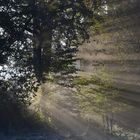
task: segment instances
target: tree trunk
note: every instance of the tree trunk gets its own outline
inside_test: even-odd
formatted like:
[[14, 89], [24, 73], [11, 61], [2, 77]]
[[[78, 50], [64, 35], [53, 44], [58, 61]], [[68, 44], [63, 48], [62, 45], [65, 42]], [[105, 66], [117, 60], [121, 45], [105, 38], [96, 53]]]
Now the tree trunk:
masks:
[[48, 73], [50, 72], [51, 62], [51, 43], [52, 37], [51, 30], [46, 30], [48, 31], [43, 31], [37, 35], [35, 36], [34, 37], [35, 40], [34, 41], [34, 67], [36, 76], [39, 82], [43, 81], [44, 77], [43, 76], [44, 73]]

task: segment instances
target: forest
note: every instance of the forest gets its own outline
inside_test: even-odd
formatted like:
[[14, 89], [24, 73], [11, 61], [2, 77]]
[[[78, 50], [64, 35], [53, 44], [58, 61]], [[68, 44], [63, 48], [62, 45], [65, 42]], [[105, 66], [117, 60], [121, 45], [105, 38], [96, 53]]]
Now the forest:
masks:
[[140, 140], [140, 46], [140, 0], [0, 0], [0, 140]]

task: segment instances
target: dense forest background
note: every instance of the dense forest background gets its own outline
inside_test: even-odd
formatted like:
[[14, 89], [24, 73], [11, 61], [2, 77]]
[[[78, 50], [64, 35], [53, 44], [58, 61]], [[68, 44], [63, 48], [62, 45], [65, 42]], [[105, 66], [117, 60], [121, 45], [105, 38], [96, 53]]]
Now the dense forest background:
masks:
[[[99, 94], [99, 102], [103, 102], [96, 107], [100, 110], [93, 109], [94, 115], [96, 111], [97, 112], [110, 114], [109, 117], [112, 124], [112, 116], [109, 112], [113, 112], [114, 116], [113, 115], [114, 124], [117, 123], [125, 129], [131, 130], [139, 132], [139, 108], [140, 102], [139, 98], [140, 84], [139, 86], [140, 80], [140, 49], [139, 44], [140, 46], [139, 37], [140, 33], [139, 30], [140, 22], [139, 18], [140, 16], [140, 12], [139, 1], [127, 1], [114, 1], [107, 5], [106, 9], [107, 9], [106, 13], [104, 17], [105, 22], [101, 23], [96, 20], [96, 25], [91, 28], [92, 32], [90, 43], [84, 43], [80, 49], [78, 55], [81, 59], [79, 62], [79, 66], [81, 70], [80, 74], [83, 78], [84, 82], [86, 82], [85, 76], [89, 81], [89, 83], [93, 83], [97, 86], [96, 89], [99, 90], [100, 81], [105, 84], [101, 84], [101, 90], [105, 90], [106, 86], [110, 89], [112, 89], [112, 96], [115, 100], [113, 98], [113, 103], [109, 101], [110, 95], [107, 95], [109, 91], [103, 91], [102, 95]], [[89, 89], [85, 91], [87, 91], [87, 97], [80, 100], [86, 103], [81, 106], [86, 110], [83, 109], [83, 115], [87, 112], [91, 113], [91, 109], [93, 104], [88, 104], [85, 98], [89, 97], [90, 98], [94, 99], [90, 93]], [[101, 80], [98, 82], [96, 78], [97, 76]], [[125, 109], [124, 113], [118, 113]], [[94, 80], [89, 76], [93, 75]], [[110, 124], [107, 124], [107, 127], [110, 127]], [[127, 138], [128, 139], [130, 138], [129, 134]], [[123, 130], [121, 131], [122, 135], [123, 135]], [[137, 140], [139, 138], [132, 138]], [[116, 89], [117, 91], [117, 97], [116, 94]], [[95, 117], [96, 122], [97, 118]], [[102, 92], [98, 91], [96, 92]]]

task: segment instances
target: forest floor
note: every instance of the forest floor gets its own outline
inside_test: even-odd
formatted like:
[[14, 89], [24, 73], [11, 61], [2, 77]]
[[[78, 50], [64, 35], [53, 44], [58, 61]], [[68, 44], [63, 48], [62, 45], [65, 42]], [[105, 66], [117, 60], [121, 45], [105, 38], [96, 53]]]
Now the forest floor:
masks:
[[[14, 135], [10, 136], [0, 135], [0, 140], [139, 140], [140, 137], [133, 137], [137, 135], [125, 137], [124, 130], [120, 129], [120, 133], [122, 133], [118, 135], [124, 135], [123, 137], [112, 134], [105, 130], [103, 122], [101, 116], [92, 116], [90, 117], [94, 117], [94, 121], [88, 120], [81, 117], [81, 112], [78, 108], [78, 103], [75, 97], [75, 92], [71, 89], [52, 84], [45, 84], [43, 88], [44, 93], [38, 95], [36, 102], [31, 108], [39, 110], [40, 114], [39, 114], [41, 118], [45, 120], [46, 123], [47, 121], [47, 130], [42, 132], [41, 133], [39, 129], [37, 132], [31, 132], [25, 133], [18, 135]], [[139, 113], [135, 113], [139, 111], [136, 107], [133, 111], [134, 112], [128, 111], [124, 113], [117, 114], [115, 119], [119, 119], [119, 121], [125, 123], [125, 121], [130, 125], [134, 123], [135, 122], [134, 118], [138, 118], [135, 120], [140, 120], [138, 119]], [[136, 122], [138, 123], [134, 126], [138, 125], [139, 121]]]

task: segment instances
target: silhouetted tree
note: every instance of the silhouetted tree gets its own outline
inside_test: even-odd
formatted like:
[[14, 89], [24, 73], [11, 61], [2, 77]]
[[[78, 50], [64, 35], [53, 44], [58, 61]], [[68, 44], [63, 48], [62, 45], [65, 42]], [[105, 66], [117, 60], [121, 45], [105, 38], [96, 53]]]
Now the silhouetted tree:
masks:
[[105, 1], [101, 0], [0, 0], [0, 78], [0, 82], [1, 98], [4, 99], [3, 95], [10, 100], [14, 101], [29, 102], [30, 100], [37, 90], [38, 85], [46, 80], [47, 74], [51, 72], [64, 77], [64, 80], [70, 75], [76, 71], [76, 69], [72, 63], [76, 60], [75, 56], [79, 45], [89, 38], [88, 31], [89, 26], [91, 25], [94, 13], [97, 15], [97, 12], [94, 11], [98, 10], [98, 7]]

